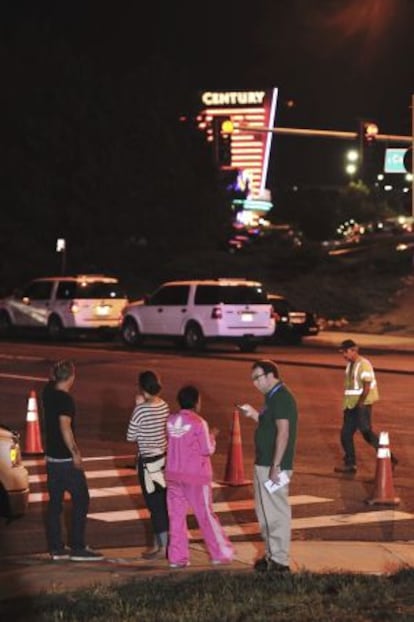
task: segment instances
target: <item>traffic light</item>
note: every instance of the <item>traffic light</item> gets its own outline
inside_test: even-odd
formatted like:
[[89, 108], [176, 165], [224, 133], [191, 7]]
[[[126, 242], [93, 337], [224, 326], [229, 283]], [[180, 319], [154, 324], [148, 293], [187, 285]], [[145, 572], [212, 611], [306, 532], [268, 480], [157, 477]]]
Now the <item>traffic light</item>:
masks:
[[228, 116], [218, 116], [213, 119], [213, 131], [215, 154], [217, 163], [220, 167], [231, 166], [231, 157], [232, 135], [234, 127], [230, 117]]
[[370, 145], [374, 143], [375, 143], [377, 135], [378, 135], [378, 125], [373, 122], [369, 121], [365, 121], [364, 123], [363, 121], [363, 139], [365, 144]]
[[369, 185], [373, 183], [378, 172], [379, 163], [378, 160], [377, 138], [379, 130], [378, 126], [375, 122], [365, 120], [360, 122], [360, 150], [361, 176], [363, 181]]

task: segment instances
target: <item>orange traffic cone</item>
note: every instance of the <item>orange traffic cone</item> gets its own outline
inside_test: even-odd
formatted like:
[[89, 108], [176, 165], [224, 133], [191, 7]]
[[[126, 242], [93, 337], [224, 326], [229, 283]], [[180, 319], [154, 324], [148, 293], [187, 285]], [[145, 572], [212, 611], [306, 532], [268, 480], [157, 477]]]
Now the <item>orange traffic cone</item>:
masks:
[[26, 421], [26, 434], [24, 455], [39, 455], [44, 454], [41, 439], [36, 393], [33, 389], [29, 394]]
[[228, 454], [224, 481], [221, 483], [233, 486], [237, 486], [250, 484], [252, 480], [246, 480], [244, 477], [244, 470], [241, 433], [240, 427], [239, 414], [236, 409], [233, 414], [233, 421], [231, 435], [231, 439]]
[[377, 454], [377, 458], [375, 478], [375, 485], [372, 497], [365, 501], [370, 505], [399, 505], [400, 500], [395, 494], [393, 483], [391, 458], [391, 454], [389, 446], [389, 437], [388, 432], [380, 432], [379, 443]]

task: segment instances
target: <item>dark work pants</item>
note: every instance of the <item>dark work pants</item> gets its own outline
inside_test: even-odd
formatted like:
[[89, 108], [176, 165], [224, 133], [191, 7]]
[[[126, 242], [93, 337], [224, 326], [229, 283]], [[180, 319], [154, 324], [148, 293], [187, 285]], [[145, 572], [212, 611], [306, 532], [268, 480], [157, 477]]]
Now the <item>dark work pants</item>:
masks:
[[[167, 534], [169, 530], [169, 525], [166, 496], [166, 489], [155, 483], [155, 489], [153, 493], [148, 493], [145, 488], [143, 462], [141, 456], [138, 459], [138, 478], [146, 505], [150, 513], [151, 523], [153, 530], [155, 536], [162, 534]], [[157, 459], [152, 457], [151, 461]]]
[[47, 480], [47, 485], [49, 497], [46, 520], [46, 528], [49, 551], [58, 551], [63, 548], [64, 544], [62, 537], [61, 517], [65, 491], [69, 492], [71, 499], [71, 530], [69, 543], [71, 548], [75, 550], [83, 549], [85, 545], [85, 532], [86, 522], [89, 505], [89, 493], [85, 474], [83, 470], [75, 468], [72, 461], [59, 463], [51, 462], [46, 462]]
[[343, 423], [341, 433], [341, 442], [344, 452], [344, 461], [345, 465], [350, 466], [356, 465], [356, 459], [353, 436], [358, 429], [366, 442], [376, 449], [378, 448], [379, 440], [377, 435], [372, 431], [371, 424], [371, 416], [372, 408], [370, 404], [365, 406], [344, 410], [343, 419]]

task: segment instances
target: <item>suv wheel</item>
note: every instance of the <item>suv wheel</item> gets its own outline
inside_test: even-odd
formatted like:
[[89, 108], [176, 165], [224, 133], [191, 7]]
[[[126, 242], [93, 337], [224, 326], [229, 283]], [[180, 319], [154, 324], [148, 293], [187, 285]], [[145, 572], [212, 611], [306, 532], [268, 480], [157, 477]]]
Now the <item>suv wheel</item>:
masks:
[[12, 326], [10, 318], [8, 314], [4, 311], [3, 311], [1, 312], [0, 313], [0, 337], [5, 338], [3, 337], [7, 337], [10, 335]]
[[200, 350], [204, 348], [205, 344], [205, 339], [201, 328], [198, 324], [194, 322], [190, 322], [186, 327], [184, 335], [184, 343], [185, 347], [189, 350]]
[[63, 326], [62, 322], [58, 316], [52, 315], [49, 319], [47, 326], [47, 333], [50, 340], [56, 341], [62, 338], [63, 334]]
[[251, 339], [246, 338], [242, 340], [241, 340], [239, 344], [239, 348], [241, 352], [246, 353], [250, 353], [254, 352], [257, 348], [257, 342], [251, 340]]
[[121, 335], [124, 343], [130, 346], [136, 346], [142, 343], [143, 339], [138, 326], [135, 320], [130, 317], [124, 318], [121, 328]]

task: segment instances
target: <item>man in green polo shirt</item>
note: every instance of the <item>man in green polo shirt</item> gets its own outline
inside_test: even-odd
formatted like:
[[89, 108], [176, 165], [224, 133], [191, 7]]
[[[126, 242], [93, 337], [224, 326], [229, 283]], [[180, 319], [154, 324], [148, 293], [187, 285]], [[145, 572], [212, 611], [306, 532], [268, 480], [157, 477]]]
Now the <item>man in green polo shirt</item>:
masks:
[[252, 380], [255, 386], [264, 396], [264, 406], [260, 412], [249, 404], [243, 404], [240, 408], [242, 413], [258, 422], [255, 434], [255, 451], [254, 484], [255, 508], [265, 546], [265, 556], [256, 561], [254, 566], [257, 571], [289, 572], [289, 555], [291, 535], [291, 508], [289, 504], [289, 482], [292, 476], [297, 432], [297, 407], [294, 397], [287, 387], [280, 379], [277, 365], [272, 360], [259, 360], [252, 365]]

